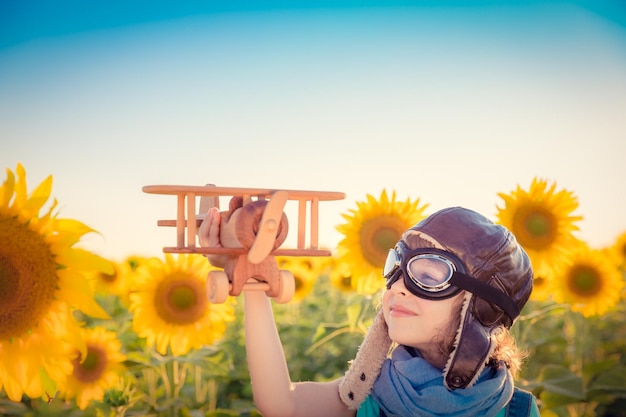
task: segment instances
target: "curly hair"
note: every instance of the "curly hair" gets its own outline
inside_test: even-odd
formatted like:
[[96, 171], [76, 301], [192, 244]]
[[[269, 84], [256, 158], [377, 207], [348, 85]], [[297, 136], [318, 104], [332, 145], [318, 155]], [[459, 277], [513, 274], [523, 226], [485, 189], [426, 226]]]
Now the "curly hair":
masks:
[[520, 370], [525, 359], [527, 358], [528, 354], [517, 346], [514, 337], [508, 329], [502, 327], [501, 331], [494, 336], [495, 348], [490, 358], [491, 366], [499, 366], [498, 363], [504, 363], [512, 374], [513, 378], [516, 378]]
[[[527, 356], [526, 352], [518, 348], [515, 339], [509, 330], [503, 326], [500, 326], [493, 336], [494, 348], [488, 361], [488, 365], [496, 368], [504, 364], [509, 370], [514, 378], [518, 375], [523, 363]], [[461, 315], [464, 299], [463, 293], [455, 299], [453, 307], [453, 315], [454, 319], [450, 322], [447, 328], [442, 331], [438, 340], [439, 352], [441, 356], [447, 358], [455, 350], [454, 343], [461, 320]]]

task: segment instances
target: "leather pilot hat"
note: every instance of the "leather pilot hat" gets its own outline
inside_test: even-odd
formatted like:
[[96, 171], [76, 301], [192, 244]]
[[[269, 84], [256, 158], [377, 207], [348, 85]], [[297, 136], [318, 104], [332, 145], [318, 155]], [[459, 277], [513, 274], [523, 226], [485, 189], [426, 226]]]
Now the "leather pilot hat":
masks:
[[[462, 262], [467, 275], [475, 280], [469, 279], [470, 285], [464, 284], [465, 296], [453, 349], [443, 370], [444, 385], [450, 389], [462, 389], [473, 385], [484, 368], [495, 347], [494, 337], [503, 327], [509, 328], [517, 318], [520, 311], [529, 299], [533, 285], [533, 273], [529, 257], [508, 229], [491, 221], [477, 212], [461, 207], [452, 207], [438, 211], [404, 232], [402, 240], [409, 249], [433, 248], [450, 253]], [[369, 393], [392, 344], [380, 310], [340, 386], [340, 397], [349, 408], [356, 409]]]

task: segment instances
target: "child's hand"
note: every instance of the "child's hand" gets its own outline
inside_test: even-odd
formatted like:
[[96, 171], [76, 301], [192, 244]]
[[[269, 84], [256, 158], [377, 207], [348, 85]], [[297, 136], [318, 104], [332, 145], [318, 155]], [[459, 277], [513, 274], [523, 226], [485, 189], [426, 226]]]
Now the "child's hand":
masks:
[[[221, 216], [219, 210], [215, 207], [210, 207], [205, 218], [198, 229], [198, 234], [200, 245], [203, 247], [222, 247], [219, 236]], [[226, 261], [225, 256], [222, 255], [208, 254], [207, 257], [212, 266], [223, 267]]]

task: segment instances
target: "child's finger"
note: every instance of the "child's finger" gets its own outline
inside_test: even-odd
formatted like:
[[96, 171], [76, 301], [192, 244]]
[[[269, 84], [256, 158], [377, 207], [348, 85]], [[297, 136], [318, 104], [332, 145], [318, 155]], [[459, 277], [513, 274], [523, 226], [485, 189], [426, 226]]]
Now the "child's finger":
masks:
[[[219, 213], [215, 207], [211, 207], [207, 212], [206, 216], [200, 226], [198, 230], [198, 235], [201, 246], [207, 247], [208, 246], [215, 246], [219, 245]], [[216, 216], [218, 219], [216, 222]]]
[[221, 216], [219, 211], [213, 206], [209, 211], [209, 215], [210, 221], [208, 233], [208, 242], [209, 246], [221, 246], [219, 237], [220, 221]]

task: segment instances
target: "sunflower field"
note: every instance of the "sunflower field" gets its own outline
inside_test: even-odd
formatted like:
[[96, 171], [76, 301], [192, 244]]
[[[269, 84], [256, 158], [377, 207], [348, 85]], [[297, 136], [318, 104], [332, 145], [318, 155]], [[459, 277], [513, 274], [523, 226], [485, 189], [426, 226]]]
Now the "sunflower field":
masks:
[[[0, 416], [256, 416], [246, 363], [243, 327], [243, 301], [232, 297], [222, 304], [210, 304], [205, 293], [206, 276], [212, 267], [203, 256], [158, 254], [149, 258], [130, 255], [124, 260], [105, 259], [78, 246], [82, 237], [95, 231], [76, 219], [59, 218], [56, 201], [50, 201], [52, 176], [29, 190], [24, 167], [19, 163], [14, 171], [8, 168], [0, 192]], [[576, 194], [538, 177], [530, 185], [498, 194], [493, 221], [509, 228], [531, 257], [535, 273], [533, 296], [512, 329], [518, 345], [528, 354], [516, 384], [535, 393], [543, 416], [626, 416], [626, 299], [625, 294], [626, 232], [616, 233], [613, 246], [592, 248], [577, 236], [579, 217]], [[293, 380], [333, 380], [344, 374], [377, 311], [383, 287], [382, 268], [387, 252], [406, 229], [428, 215], [428, 205], [417, 199], [398, 200], [395, 192], [382, 191], [379, 195], [368, 195], [342, 216], [345, 222], [336, 227], [343, 237], [329, 257], [278, 257], [280, 268], [293, 272], [297, 291], [291, 303], [274, 305], [274, 314]]]

